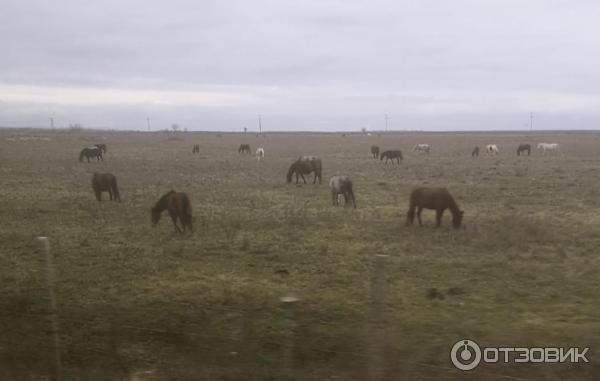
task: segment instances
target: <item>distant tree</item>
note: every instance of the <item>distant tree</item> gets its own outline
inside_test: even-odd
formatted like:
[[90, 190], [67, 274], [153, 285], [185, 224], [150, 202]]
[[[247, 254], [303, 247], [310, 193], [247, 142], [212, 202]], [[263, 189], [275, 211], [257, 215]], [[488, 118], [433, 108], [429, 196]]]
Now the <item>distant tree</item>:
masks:
[[364, 134], [368, 133], [367, 132], [367, 131], [366, 127], [362, 127], [364, 128], [361, 128], [361, 132]]
[[69, 129], [73, 131], [83, 130], [83, 126], [81, 124], [77, 123], [72, 123], [74, 124], [69, 124]]
[[178, 124], [175, 123], [171, 125], [171, 128], [173, 132], [177, 132], [179, 129], [180, 128]]

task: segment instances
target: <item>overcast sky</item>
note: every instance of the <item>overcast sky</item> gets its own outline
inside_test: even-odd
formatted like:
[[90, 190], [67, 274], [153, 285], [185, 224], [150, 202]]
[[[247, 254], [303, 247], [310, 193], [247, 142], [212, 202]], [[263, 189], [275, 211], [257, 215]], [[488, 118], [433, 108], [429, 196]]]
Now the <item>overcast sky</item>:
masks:
[[389, 128], [401, 130], [479, 129], [529, 129], [529, 112], [534, 112], [534, 129], [569, 129], [600, 128], [600, 1], [594, 0], [300, 0], [130, 1], [0, 0], [0, 126], [48, 126], [50, 116], [58, 127], [77, 122], [85, 126], [125, 129], [145, 129], [148, 116], [153, 129], [168, 128], [173, 122], [191, 130], [256, 130], [258, 113], [262, 115], [264, 130], [335, 130], [384, 129], [384, 114], [389, 114]]

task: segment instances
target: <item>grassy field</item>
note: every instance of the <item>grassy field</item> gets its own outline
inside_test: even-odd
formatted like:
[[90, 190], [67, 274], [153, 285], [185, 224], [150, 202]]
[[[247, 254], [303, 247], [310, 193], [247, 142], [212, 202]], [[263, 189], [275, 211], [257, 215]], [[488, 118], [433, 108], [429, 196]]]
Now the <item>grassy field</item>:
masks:
[[[271, 133], [263, 137], [242, 134], [3, 130], [0, 137], [0, 380], [46, 379], [51, 359], [42, 255], [35, 251], [35, 236], [48, 236], [55, 258], [63, 367], [66, 380], [136, 379], [141, 380], [281, 380], [287, 343], [295, 343], [290, 357], [297, 380], [366, 380], [379, 368], [385, 380], [469, 379], [474, 380], [592, 380], [600, 376], [600, 255], [600, 133], [393, 133], [369, 136], [354, 134]], [[455, 369], [449, 360], [450, 347], [464, 337], [486, 346], [590, 346], [589, 364], [483, 364], [469, 374]], [[409, 192], [417, 185], [447, 186], [465, 212], [464, 229], [452, 230], [448, 214], [441, 229], [433, 229], [434, 212], [424, 211], [425, 228], [404, 227]], [[154, 229], [150, 222], [150, 207], [169, 189], [186, 192], [192, 199], [195, 231], [190, 235], [176, 235], [167, 214]], [[295, 185], [284, 182], [288, 166], [300, 155], [317, 155], [323, 159], [323, 185]], [[353, 178], [358, 209], [331, 206], [327, 182], [330, 175], [346, 174]], [[122, 203], [96, 202], [90, 185], [92, 172], [113, 172], [118, 178]], [[563, 155], [516, 157], [518, 143], [560, 142]], [[406, 156], [400, 166], [372, 160], [368, 147], [401, 148]], [[109, 145], [104, 162], [77, 162], [80, 148], [99, 142]], [[265, 147], [266, 157], [259, 165], [254, 157], [237, 155], [239, 143]], [[470, 158], [473, 146], [498, 143], [500, 156]], [[279, 297], [297, 295], [293, 324], [284, 318]], [[374, 257], [387, 254], [375, 292], [372, 283]], [[415, 143], [430, 143], [433, 152], [428, 156], [409, 152]], [[192, 144], [200, 144], [200, 155], [191, 155]]]

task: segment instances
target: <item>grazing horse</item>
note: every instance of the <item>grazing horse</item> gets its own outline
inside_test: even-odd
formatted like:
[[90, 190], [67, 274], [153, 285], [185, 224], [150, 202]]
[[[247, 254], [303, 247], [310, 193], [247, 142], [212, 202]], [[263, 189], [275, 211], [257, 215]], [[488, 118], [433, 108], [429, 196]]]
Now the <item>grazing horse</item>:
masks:
[[104, 153], [106, 153], [107, 152], [107, 148], [106, 144], [94, 144], [94, 146], [100, 149]]
[[97, 201], [101, 201], [101, 193], [107, 191], [109, 194], [110, 201], [115, 200], [121, 201], [119, 191], [117, 185], [116, 177], [112, 174], [108, 173], [94, 173], [92, 177], [92, 185], [94, 192]]
[[[176, 232], [180, 233], [185, 232], [186, 228], [192, 233], [192, 209], [190, 201], [186, 193], [171, 191], [163, 195], [151, 210], [151, 220], [154, 227], [160, 219], [162, 213], [166, 208], [171, 218]], [[178, 218], [183, 228], [183, 230], [177, 225], [177, 220]]]
[[476, 146], [473, 150], [471, 156], [474, 157], [478, 157], [480, 152], [480, 150], [478, 146]]
[[261, 161], [264, 157], [265, 156], [265, 152], [264, 148], [261, 147], [256, 150], [255, 154], [257, 158], [257, 161]]
[[423, 226], [421, 219], [421, 214], [423, 208], [436, 210], [436, 227], [440, 227], [443, 214], [446, 209], [450, 209], [452, 216], [452, 223], [454, 228], [460, 228], [464, 212], [459, 209], [455, 201], [446, 188], [431, 188], [421, 187], [412, 191], [410, 198], [409, 209], [407, 215], [406, 225], [410, 227], [413, 223], [415, 214], [415, 209], [417, 209], [417, 215], [419, 226]]
[[377, 159], [379, 158], [380, 148], [379, 146], [373, 145], [371, 147], [371, 153], [373, 156], [373, 158]]
[[489, 144], [487, 145], [486, 146], [486, 153], [489, 155], [497, 155], [499, 154], [499, 150], [497, 145], [495, 144]]
[[91, 158], [97, 158], [97, 161], [103, 160], [102, 151], [101, 149], [95, 146], [91, 147], [88, 147], [83, 149], [80, 154], [79, 157], [79, 161], [82, 162], [84, 157], [88, 158], [87, 159], [88, 164]]
[[537, 145], [537, 149], [542, 149], [542, 152], [544, 156], [547, 152], [553, 152], [558, 153], [559, 151], [559, 144], [557, 143], [538, 143]]
[[250, 154], [251, 152], [250, 145], [248, 144], [241, 144], [238, 149], [238, 153], [244, 154], [245, 153]]
[[399, 166], [401, 160], [403, 160], [402, 152], [399, 150], [387, 150], [389, 151], [384, 151], [380, 156], [380, 161], [383, 161], [384, 157], [386, 159], [385, 164], [387, 164], [388, 160], [391, 160], [393, 164], [393, 160], [396, 159]]
[[320, 185], [322, 182], [322, 164], [321, 159], [313, 156], [304, 156], [301, 157], [291, 165], [288, 171], [286, 178], [288, 183], [292, 182], [292, 177], [295, 172], [296, 178], [296, 185], [299, 181], [299, 175], [303, 180], [306, 185], [306, 181], [303, 174], [309, 174], [314, 172], [314, 177], [313, 184], [317, 182], [317, 177]]
[[531, 152], [531, 145], [529, 144], [520, 144], [518, 147], [517, 152], [518, 157], [519, 156], [521, 156], [522, 152], [524, 156], [524, 152], [527, 151], [527, 155], [530, 156]]
[[416, 152], [424, 153], [429, 154], [430, 152], [430, 145], [428, 144], [417, 144], [413, 147], [413, 151]]
[[356, 209], [355, 198], [353, 191], [353, 184], [349, 177], [345, 176], [339, 176], [337, 175], [330, 178], [329, 185], [331, 190], [332, 198], [332, 205], [339, 205], [339, 197], [337, 196], [343, 195], [345, 207], [348, 205], [349, 199], [352, 203], [354, 209]]
[[199, 154], [200, 149], [198, 144], [194, 144], [196, 145], [193, 145], [193, 148], [192, 153], [195, 154]]

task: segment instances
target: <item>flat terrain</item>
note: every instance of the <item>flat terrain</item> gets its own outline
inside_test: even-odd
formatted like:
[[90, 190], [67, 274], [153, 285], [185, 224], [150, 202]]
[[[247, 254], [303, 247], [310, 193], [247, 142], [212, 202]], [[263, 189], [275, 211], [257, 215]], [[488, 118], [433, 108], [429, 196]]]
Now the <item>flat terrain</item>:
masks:
[[[43, 258], [36, 250], [35, 236], [48, 236], [55, 259], [56, 281], [63, 372], [66, 380], [136, 379], [141, 380], [280, 380], [289, 369], [301, 380], [371, 380], [380, 368], [385, 380], [561, 380], [596, 380], [600, 374], [600, 133], [393, 133], [369, 136], [353, 134], [268, 133], [265, 138], [249, 134], [2, 130], [0, 139], [0, 380], [46, 379], [52, 364]], [[486, 346], [590, 346], [589, 364], [482, 364], [469, 374], [455, 369], [448, 358], [451, 346], [464, 337]], [[441, 229], [433, 229], [434, 211], [424, 211], [425, 228], [404, 226], [409, 193], [415, 185], [446, 186], [465, 212], [464, 229], [452, 230], [448, 214]], [[190, 235], [176, 235], [166, 213], [154, 229], [150, 222], [150, 207], [169, 189], [188, 192], [192, 200], [195, 231]], [[323, 185], [285, 184], [286, 169], [299, 155], [317, 155], [323, 159]], [[352, 176], [358, 209], [331, 206], [327, 180], [336, 173]], [[118, 181], [123, 202], [96, 202], [90, 185], [92, 172], [114, 172]], [[516, 157], [518, 143], [560, 142], [562, 155]], [[402, 149], [406, 157], [401, 165], [383, 164], [370, 157], [370, 145]], [[80, 149], [97, 142], [109, 145], [104, 162], [77, 162]], [[496, 143], [501, 151], [498, 157], [469, 157], [473, 146]], [[264, 161], [236, 153], [241, 142], [266, 149]], [[428, 143], [433, 147], [430, 156], [409, 152], [415, 143]], [[301, 300], [283, 312], [279, 297], [293, 295]], [[376, 272], [375, 255], [388, 255]], [[200, 155], [191, 155], [192, 144], [200, 144]]]

